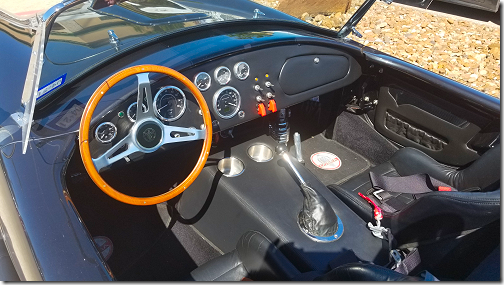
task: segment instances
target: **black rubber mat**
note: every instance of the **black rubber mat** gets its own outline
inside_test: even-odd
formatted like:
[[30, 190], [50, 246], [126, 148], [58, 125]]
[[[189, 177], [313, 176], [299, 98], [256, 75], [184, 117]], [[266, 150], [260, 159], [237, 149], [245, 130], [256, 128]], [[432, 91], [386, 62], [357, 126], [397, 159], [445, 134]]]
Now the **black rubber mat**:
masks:
[[[371, 167], [371, 163], [363, 157], [334, 140], [327, 139], [322, 135], [320, 134], [303, 141], [303, 137], [301, 137], [302, 141], [302, 152], [306, 167], [326, 185], [335, 184], [340, 184], [357, 175], [365, 171]], [[331, 170], [322, 169], [314, 165], [311, 158], [313, 154], [319, 153], [321, 152], [327, 152], [335, 155], [336, 157], [328, 155], [329, 158], [334, 158], [333, 162], [334, 161], [339, 159], [339, 166], [337, 169]], [[292, 155], [295, 156], [295, 151], [293, 145], [290, 150]], [[318, 159], [314, 156], [314, 161], [320, 165], [323, 166]], [[333, 167], [325, 167], [328, 168], [333, 168], [337, 167], [337, 163], [333, 163]]]

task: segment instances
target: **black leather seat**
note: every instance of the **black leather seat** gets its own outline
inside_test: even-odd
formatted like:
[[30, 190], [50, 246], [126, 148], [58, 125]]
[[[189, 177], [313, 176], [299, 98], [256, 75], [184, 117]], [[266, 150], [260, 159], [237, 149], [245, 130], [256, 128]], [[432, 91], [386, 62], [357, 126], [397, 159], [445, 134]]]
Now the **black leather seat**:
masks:
[[188, 281], [240, 281], [246, 278], [256, 281], [368, 281], [419, 281], [423, 278], [408, 276], [394, 271], [387, 268], [371, 264], [355, 263], [351, 263], [340, 266], [326, 273], [314, 271], [302, 273], [296, 269], [288, 259], [263, 235], [256, 231], [249, 231], [242, 236], [239, 240], [236, 249], [224, 255], [209, 261], [191, 272]]
[[240, 281], [246, 277], [255, 280], [266, 281], [291, 280], [300, 273], [284, 255], [264, 235], [256, 231], [250, 231], [242, 235], [237, 244], [236, 249], [226, 254], [212, 260], [204, 264], [191, 272], [189, 280], [202, 281]]
[[[400, 244], [437, 239], [440, 237], [456, 235], [479, 228], [500, 218], [500, 144], [484, 153], [480, 158], [464, 169], [456, 169], [439, 163], [424, 153], [414, 148], [403, 148], [396, 152], [390, 160], [371, 169], [376, 174], [387, 176], [407, 176], [415, 174], [426, 174], [459, 190], [450, 192], [433, 191], [429, 193], [417, 195], [389, 192], [395, 201], [406, 205], [401, 210], [393, 212], [383, 212], [384, 216], [382, 223], [385, 227], [389, 227]], [[343, 201], [365, 221], [374, 221], [372, 207], [356, 193], [360, 192], [373, 200], [378, 206], [382, 203], [372, 195], [373, 190], [368, 171], [355, 177], [341, 185], [328, 185], [329, 189]]]

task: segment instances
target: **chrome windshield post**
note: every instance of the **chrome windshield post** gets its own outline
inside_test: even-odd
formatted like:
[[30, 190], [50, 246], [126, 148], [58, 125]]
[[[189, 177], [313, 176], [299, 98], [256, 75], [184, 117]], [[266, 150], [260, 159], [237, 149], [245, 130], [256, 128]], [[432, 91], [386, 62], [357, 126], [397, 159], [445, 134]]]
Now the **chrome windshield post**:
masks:
[[22, 95], [21, 104], [24, 109], [24, 114], [21, 121], [22, 135], [22, 151], [25, 155], [28, 146], [29, 136], [33, 118], [33, 114], [37, 98], [40, 79], [43, 63], [45, 44], [49, 36], [52, 25], [59, 14], [65, 10], [79, 3], [87, 1], [85, 0], [64, 0], [64, 1], [55, 5], [46, 11], [41, 17], [35, 15], [35, 22], [39, 24], [33, 27], [36, 28], [36, 32], [32, 48], [32, 51], [26, 77]]

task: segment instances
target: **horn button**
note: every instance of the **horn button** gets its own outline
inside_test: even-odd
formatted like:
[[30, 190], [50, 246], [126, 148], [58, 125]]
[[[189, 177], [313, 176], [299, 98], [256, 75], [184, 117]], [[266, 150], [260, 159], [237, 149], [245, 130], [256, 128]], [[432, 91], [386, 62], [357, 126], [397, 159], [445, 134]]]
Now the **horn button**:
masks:
[[136, 134], [136, 140], [140, 146], [146, 149], [151, 149], [159, 145], [161, 141], [163, 136], [163, 132], [161, 128], [157, 123], [147, 122], [141, 126], [138, 130]]

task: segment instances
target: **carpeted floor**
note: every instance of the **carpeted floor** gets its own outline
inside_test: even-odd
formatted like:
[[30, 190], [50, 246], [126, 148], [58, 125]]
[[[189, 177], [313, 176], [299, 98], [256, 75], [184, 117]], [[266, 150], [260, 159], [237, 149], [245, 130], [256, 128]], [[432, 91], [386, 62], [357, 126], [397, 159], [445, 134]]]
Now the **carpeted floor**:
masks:
[[[189, 226], [176, 223], [172, 223], [168, 227], [161, 218], [156, 206], [133, 206], [116, 201], [99, 190], [86, 173], [81, 162], [79, 153], [75, 153], [67, 170], [67, 185], [71, 197], [91, 236], [106, 236], [113, 242], [113, 252], [107, 263], [118, 281], [134, 280], [184, 280], [193, 269], [207, 261], [221, 255]], [[198, 157], [189, 157], [188, 153], [172, 151], [165, 155], [161, 154], [152, 159], [138, 162], [113, 170], [103, 174], [105, 180], [115, 187], [130, 195], [139, 196], [156, 195], [165, 191], [176, 181], [181, 181], [179, 176], [186, 175], [191, 169], [173, 161], [190, 160], [188, 164]], [[155, 165], [158, 169], [151, 167]]]

